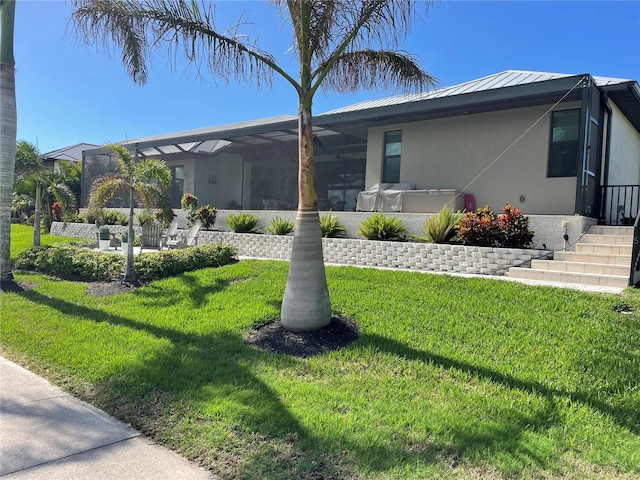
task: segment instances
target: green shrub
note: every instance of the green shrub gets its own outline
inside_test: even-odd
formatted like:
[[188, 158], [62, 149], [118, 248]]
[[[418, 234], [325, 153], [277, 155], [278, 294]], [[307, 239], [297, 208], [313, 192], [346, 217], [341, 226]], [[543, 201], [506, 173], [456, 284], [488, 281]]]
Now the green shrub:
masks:
[[237, 233], [248, 233], [253, 232], [259, 220], [259, 219], [256, 215], [249, 213], [239, 213], [237, 214], [229, 214], [225, 221], [231, 230]]
[[344, 237], [346, 234], [346, 229], [343, 225], [338, 218], [330, 211], [325, 213], [320, 216], [320, 221], [321, 233], [323, 237]]
[[518, 209], [508, 204], [503, 209], [503, 214], [497, 215], [487, 206], [474, 212], [467, 212], [460, 223], [458, 234], [463, 244], [468, 245], [523, 248], [529, 246], [533, 240], [534, 234], [529, 228], [529, 219]]
[[104, 224], [109, 225], [118, 225], [127, 226], [129, 221], [128, 216], [121, 212], [113, 210], [103, 210], [103, 218]]
[[121, 255], [108, 254], [94, 251], [88, 248], [70, 244], [60, 244], [35, 247], [24, 252], [16, 259], [15, 268], [21, 270], [34, 271], [50, 275], [77, 278], [87, 281], [109, 281], [117, 280], [124, 267], [126, 258]]
[[156, 221], [156, 216], [152, 213], [148, 211], [145, 211], [137, 215], [137, 218], [138, 222], [141, 226], [147, 224], [155, 223]]
[[456, 235], [458, 226], [464, 215], [464, 213], [460, 211], [454, 213], [446, 204], [438, 213], [430, 217], [425, 224], [425, 237], [423, 238], [418, 237], [419, 239], [434, 243], [445, 243], [451, 240]]
[[85, 218], [81, 215], [77, 213], [74, 213], [70, 212], [65, 215], [65, 221], [69, 223], [86, 223], [86, 222]]
[[89, 209], [84, 213], [80, 215], [84, 220], [85, 223], [91, 224], [95, 224], [97, 219], [98, 219], [98, 213], [93, 209]]
[[[87, 248], [69, 244], [59, 244], [34, 247], [24, 252], [16, 259], [15, 268], [19, 270], [34, 271], [50, 275], [81, 279], [85, 281], [117, 281], [126, 264], [126, 256], [99, 252]], [[220, 266], [234, 262], [238, 256], [233, 246], [217, 243], [176, 250], [139, 254], [134, 259], [134, 269], [139, 280], [146, 282], [204, 268]]]
[[185, 272], [225, 265], [235, 261], [237, 257], [235, 248], [229, 245], [216, 243], [181, 249], [141, 254], [134, 257], [134, 269], [139, 280], [146, 282], [176, 275]]
[[266, 228], [268, 232], [274, 235], [286, 235], [294, 231], [294, 223], [293, 221], [276, 216]]
[[104, 226], [99, 229], [99, 239], [102, 240], [110, 240], [111, 236], [109, 228], [105, 226]]
[[400, 219], [393, 217], [387, 217], [382, 214], [375, 214], [370, 217], [360, 224], [359, 233], [370, 240], [395, 240], [404, 239], [406, 228]]
[[128, 232], [126, 229], [125, 231], [121, 233], [121, 242], [124, 243], [128, 243]]

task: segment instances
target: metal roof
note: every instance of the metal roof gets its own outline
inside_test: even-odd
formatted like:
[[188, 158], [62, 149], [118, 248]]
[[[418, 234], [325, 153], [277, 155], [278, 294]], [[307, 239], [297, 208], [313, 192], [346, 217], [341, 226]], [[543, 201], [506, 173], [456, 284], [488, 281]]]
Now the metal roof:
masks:
[[79, 143], [74, 145], [55, 150], [42, 155], [42, 158], [46, 160], [58, 160], [78, 162], [78, 161], [82, 160], [82, 152], [85, 150], [91, 150], [99, 147], [98, 145], [85, 143]]
[[[361, 102], [314, 116], [313, 129], [315, 137], [347, 134], [366, 143], [367, 128], [399, 121], [404, 122], [553, 103], [563, 98], [567, 101], [579, 100], [581, 94], [578, 85], [585, 77], [593, 78], [595, 84], [609, 95], [623, 110], [625, 114], [640, 132], [640, 90], [636, 81], [616, 78], [593, 76], [589, 74], [565, 74], [512, 70], [508, 70], [457, 85], [424, 92]], [[182, 153], [210, 155], [228, 147], [229, 142], [235, 144], [256, 145], [293, 140], [297, 139], [297, 117], [289, 114], [275, 117], [140, 138], [118, 143], [132, 148], [136, 148], [144, 155]], [[572, 96], [562, 97], [568, 92], [572, 92]]]
[[[551, 80], [564, 79], [577, 76], [573, 74], [566, 74], [511, 70], [498, 73], [456, 85], [419, 93], [401, 95], [361, 102], [326, 112], [321, 115], [329, 115], [377, 108], [441, 98], [488, 91], [510, 87], [527, 85]], [[608, 86], [631, 82], [631, 80], [603, 77], [593, 77], [597, 86]]]

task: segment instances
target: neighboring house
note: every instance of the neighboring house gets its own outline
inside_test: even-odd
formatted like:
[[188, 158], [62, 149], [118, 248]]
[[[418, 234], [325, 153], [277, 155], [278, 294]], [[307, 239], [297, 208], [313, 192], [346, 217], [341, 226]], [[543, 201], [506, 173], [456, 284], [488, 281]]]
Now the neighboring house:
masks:
[[[315, 156], [320, 209], [355, 210], [359, 193], [381, 183], [405, 183], [419, 191], [406, 194], [406, 211], [434, 211], [434, 203], [420, 200], [443, 189], [460, 196], [454, 206], [460, 205], [460, 199], [473, 195], [476, 207], [487, 205], [498, 211], [509, 202], [528, 215], [578, 215], [613, 224], [629, 223], [637, 214], [640, 195], [640, 88], [637, 81], [599, 77], [588, 74], [570, 75], [519, 71], [507, 71], [458, 85], [422, 93], [368, 101], [314, 116]], [[198, 195], [201, 204], [208, 203], [219, 208], [295, 210], [297, 201], [297, 119], [293, 115], [130, 140], [122, 143], [138, 155], [165, 159], [173, 174], [172, 203], [178, 209], [180, 196], [187, 191]], [[83, 152], [83, 206], [92, 179], [114, 167], [107, 151], [96, 149]], [[402, 198], [391, 209], [403, 211]]]
[[89, 150], [99, 148], [99, 145], [84, 143], [81, 143], [66, 147], [46, 153], [41, 156], [45, 167], [52, 168], [55, 172], [60, 169], [61, 162], [65, 162], [76, 163], [82, 160], [84, 150]]

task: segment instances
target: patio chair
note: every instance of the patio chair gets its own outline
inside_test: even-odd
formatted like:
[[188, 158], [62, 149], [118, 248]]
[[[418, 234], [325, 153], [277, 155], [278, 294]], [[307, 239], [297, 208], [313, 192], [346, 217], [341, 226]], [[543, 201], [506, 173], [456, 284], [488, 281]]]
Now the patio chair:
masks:
[[161, 250], [163, 246], [168, 247], [168, 242], [177, 238], [178, 234], [178, 219], [174, 218], [167, 228], [166, 232], [162, 235], [160, 245]]
[[167, 246], [169, 249], [176, 248], [184, 248], [193, 246], [197, 245], [197, 240], [200, 230], [201, 226], [198, 222], [193, 224], [185, 235], [179, 237], [174, 239], [167, 242]]

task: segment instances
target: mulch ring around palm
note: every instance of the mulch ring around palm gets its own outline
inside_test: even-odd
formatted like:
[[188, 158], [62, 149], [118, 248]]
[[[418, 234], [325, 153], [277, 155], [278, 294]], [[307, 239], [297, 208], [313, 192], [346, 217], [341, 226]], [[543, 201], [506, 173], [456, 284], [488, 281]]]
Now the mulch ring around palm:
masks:
[[288, 330], [278, 321], [262, 325], [250, 333], [246, 339], [247, 343], [257, 348], [270, 353], [285, 354], [304, 358], [340, 349], [357, 340], [359, 333], [359, 326], [353, 321], [346, 318], [334, 316], [326, 327], [318, 330], [299, 332]]

